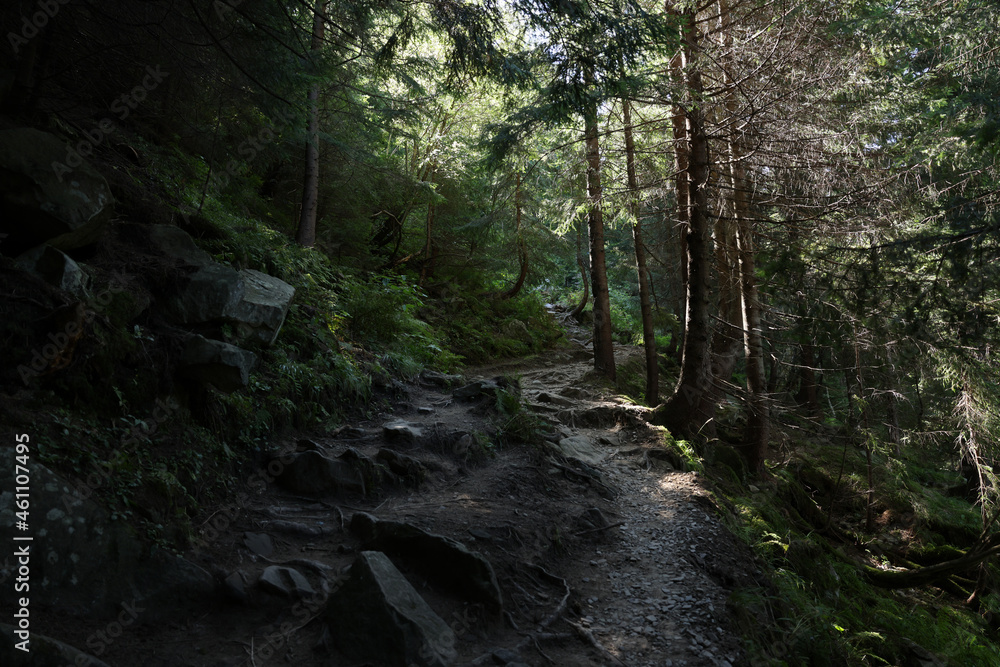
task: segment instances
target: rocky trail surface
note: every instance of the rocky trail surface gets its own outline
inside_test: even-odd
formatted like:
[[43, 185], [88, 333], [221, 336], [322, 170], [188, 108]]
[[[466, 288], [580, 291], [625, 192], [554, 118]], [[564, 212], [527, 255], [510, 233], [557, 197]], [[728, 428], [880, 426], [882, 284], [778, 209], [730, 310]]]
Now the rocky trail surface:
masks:
[[[110, 665], [146, 666], [389, 665], [731, 666], [742, 663], [738, 641], [729, 628], [727, 597], [755, 577], [747, 553], [715, 518], [713, 502], [700, 477], [663, 446], [663, 434], [643, 421], [643, 409], [620, 400], [593, 378], [591, 354], [580, 344], [575, 348], [456, 376], [428, 373], [401, 391], [393, 411], [313, 439], [290, 442], [234, 503], [203, 518], [197, 548], [185, 557], [215, 577], [214, 602], [175, 612], [151, 614], [102, 644], [101, 659]], [[67, 623], [59, 637], [77, 648], [93, 647], [94, 624]], [[510, 444], [496, 438], [528, 426], [543, 435], [536, 445]], [[525, 413], [510, 405], [519, 394]], [[624, 347], [621, 360], [640, 351]]]

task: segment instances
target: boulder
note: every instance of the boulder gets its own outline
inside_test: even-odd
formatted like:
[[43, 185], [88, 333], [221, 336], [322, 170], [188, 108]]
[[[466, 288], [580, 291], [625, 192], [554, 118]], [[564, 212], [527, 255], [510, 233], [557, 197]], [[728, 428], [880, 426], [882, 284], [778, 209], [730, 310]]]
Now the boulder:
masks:
[[489, 561], [479, 554], [472, 552], [463, 544], [453, 539], [431, 533], [412, 525], [394, 521], [384, 521], [364, 512], [357, 512], [352, 517], [350, 529], [365, 542], [366, 547], [376, 549], [405, 559], [416, 568], [439, 584], [471, 599], [486, 604], [492, 611], [499, 612], [502, 608], [502, 595], [493, 569]]
[[257, 359], [253, 353], [223, 342], [207, 339], [199, 335], [195, 335], [188, 338], [180, 358], [179, 371], [184, 377], [215, 386], [219, 390], [229, 393], [247, 385], [250, 373], [256, 365]]
[[445, 667], [456, 659], [455, 633], [431, 608], [393, 564], [385, 554], [375, 551], [364, 551], [351, 566], [349, 578], [331, 599], [324, 614], [335, 644], [350, 660], [372, 664], [429, 667]]
[[197, 246], [193, 238], [179, 227], [168, 225], [145, 225], [140, 228], [139, 234], [145, 234], [154, 252], [175, 262], [184, 274], [172, 284], [161, 286], [168, 312], [181, 324], [232, 323], [236, 342], [269, 345], [275, 340], [285, 319], [295, 291], [291, 285], [270, 275], [251, 269], [239, 271], [217, 262], [206, 252]]
[[351, 493], [366, 494], [367, 487], [363, 467], [354, 462], [340, 458], [332, 458], [314, 450], [310, 450], [296, 453], [281, 459], [282, 469], [276, 477], [277, 483], [290, 491], [306, 495], [318, 495]]
[[560, 439], [554, 446], [559, 453], [568, 458], [574, 458], [589, 464], [594, 465], [601, 463], [607, 457], [608, 452], [604, 450], [593, 440], [585, 436], [573, 436]]
[[233, 268], [214, 262], [198, 268], [181, 279], [180, 284], [167, 303], [168, 310], [179, 324], [223, 323], [230, 320], [233, 313], [245, 295], [246, 286], [239, 273]]
[[417, 444], [423, 436], [423, 429], [419, 426], [403, 421], [396, 421], [387, 423], [383, 427], [383, 437], [387, 443], [396, 443], [408, 446], [413, 446]]
[[266, 568], [260, 577], [258, 584], [261, 588], [271, 593], [294, 599], [299, 599], [315, 595], [315, 591], [307, 580], [299, 571], [289, 567], [273, 565]]
[[247, 604], [250, 600], [250, 596], [247, 587], [247, 578], [244, 572], [237, 570], [220, 579], [222, 579], [220, 592], [226, 599], [243, 604]]
[[401, 482], [408, 486], [419, 486], [427, 476], [427, 469], [420, 460], [388, 448], [380, 448], [375, 455], [376, 461], [385, 464], [392, 473], [396, 475]]
[[535, 400], [541, 403], [549, 403], [566, 407], [570, 407], [576, 404], [576, 402], [561, 396], [551, 394], [547, 392], [540, 392], [535, 398]]
[[17, 258], [16, 263], [25, 270], [57, 288], [68, 292], [81, 298], [85, 297], [85, 288], [88, 277], [81, 267], [72, 259], [62, 252], [48, 245], [41, 245], [23, 254]]
[[60, 250], [68, 250], [92, 244], [100, 238], [112, 214], [113, 200], [108, 184], [98, 172], [78, 155], [73, 158], [70, 147], [53, 135], [33, 128], [0, 129], [0, 233], [8, 234], [3, 250], [17, 255], [44, 242]]
[[266, 558], [272, 555], [275, 549], [273, 540], [270, 535], [263, 533], [244, 532], [243, 537], [243, 543], [246, 548], [258, 556]]
[[87, 667], [109, 667], [106, 663], [65, 643], [38, 633], [31, 628], [27, 652], [17, 649], [16, 644], [22, 640], [15, 634], [15, 627], [0, 622], [0, 663], [6, 667], [66, 667], [70, 666]]
[[173, 261], [181, 272], [178, 277], [159, 286], [159, 290], [164, 300], [165, 310], [179, 324], [196, 324], [222, 322], [244, 297], [246, 286], [239, 273], [235, 269], [215, 262], [209, 254], [197, 246], [191, 236], [176, 226], [156, 224], [152, 225], [128, 225], [126, 229], [129, 236], [145, 237], [154, 253]]
[[[182, 558], [157, 550], [147, 551], [124, 522], [111, 520], [105, 510], [90, 498], [95, 489], [110, 481], [110, 472], [95, 462], [81, 473], [83, 479], [75, 486], [59, 477], [35, 460], [31, 464], [29, 531], [23, 534], [36, 538], [30, 543], [31, 609], [45, 607], [68, 615], [96, 617], [117, 616], [123, 603], [142, 606], [141, 619], [149, 622], [162, 613], [176, 612], [175, 604], [202, 603], [214, 593], [214, 581], [208, 573]], [[22, 534], [15, 531], [14, 466], [0, 467], [0, 535]], [[13, 585], [0, 586], [0, 607], [12, 610], [16, 596]], [[0, 581], [10, 577], [13, 571], [0, 572]]]
[[452, 395], [456, 398], [467, 400], [474, 400], [484, 395], [495, 396], [500, 389], [498, 382], [487, 380], [478, 380], [453, 390]]
[[277, 278], [258, 271], [247, 269], [239, 273], [246, 287], [242, 297], [225, 317], [235, 323], [236, 337], [239, 341], [269, 345], [276, 339], [289, 309], [295, 290], [291, 285]]
[[206, 266], [215, 262], [211, 255], [199, 247], [188, 233], [176, 226], [164, 224], [131, 224], [127, 226], [130, 236], [146, 237], [156, 253], [165, 257], [176, 260], [181, 266], [196, 268]]

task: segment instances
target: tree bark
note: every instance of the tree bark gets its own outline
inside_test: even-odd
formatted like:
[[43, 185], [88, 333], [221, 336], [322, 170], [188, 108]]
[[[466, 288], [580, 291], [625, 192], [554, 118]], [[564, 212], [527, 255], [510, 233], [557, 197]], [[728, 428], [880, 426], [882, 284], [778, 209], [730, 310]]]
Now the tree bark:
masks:
[[686, 180], [688, 191], [686, 242], [687, 252], [687, 281], [685, 326], [680, 377], [673, 395], [653, 412], [652, 422], [666, 426], [672, 433], [692, 436], [714, 417], [714, 413], [703, 410], [702, 398], [711, 385], [711, 350], [712, 330], [710, 320], [710, 249], [711, 245], [707, 189], [709, 174], [708, 138], [701, 106], [702, 86], [700, 74], [690, 61], [697, 48], [697, 29], [694, 11], [685, 11], [684, 43], [680, 70], [674, 73], [682, 78], [689, 100], [685, 109], [686, 150], [689, 161]]
[[521, 183], [521, 173], [518, 172], [516, 178], [515, 202], [516, 214], [516, 234], [518, 246], [518, 252], [520, 271], [517, 279], [514, 285], [508, 290], [502, 294], [502, 299], [509, 299], [515, 297], [521, 290], [526, 279], [529, 266], [527, 248], [523, 235], [522, 226]]
[[577, 262], [581, 275], [581, 282], [583, 290], [582, 297], [577, 305], [569, 315], [575, 319], [579, 317], [583, 312], [589, 300], [589, 287], [590, 281], [588, 276], [586, 263], [583, 257], [581, 246], [581, 238], [580, 225], [578, 221], [574, 220], [575, 233], [576, 239]]
[[[689, 282], [687, 236], [689, 232], [690, 201], [689, 172], [689, 151], [686, 116], [683, 107], [678, 105], [673, 108], [672, 120], [675, 172], [674, 185], [677, 228], [680, 263], [681, 293], [678, 316], [679, 335], [674, 338], [677, 342], [675, 359], [679, 365], [683, 359], [684, 339], [686, 332], [686, 317], [688, 301], [688, 288]], [[670, 62], [672, 74], [678, 83], [683, 82], [684, 53], [680, 51]]]
[[737, 234], [740, 258], [740, 273], [742, 280], [742, 308], [749, 412], [744, 434], [744, 454], [750, 470], [762, 475], [767, 455], [770, 426], [766, 376], [762, 340], [761, 311], [756, 281], [752, 233], [749, 220], [742, 216], [738, 219]]
[[[302, 205], [296, 240], [303, 247], [311, 247], [315, 244], [318, 201], [320, 157], [319, 153], [319, 102], [320, 90], [319, 83], [315, 82], [309, 92], [309, 112]], [[323, 45], [327, 0], [316, 0], [315, 6], [311, 50], [314, 59], [318, 60]]]
[[[602, 206], [601, 164], [598, 125], [598, 113], [596, 101], [590, 101], [585, 111], [585, 135], [587, 166], [587, 180], [589, 204], [589, 230], [592, 290], [594, 303], [594, 360], [595, 368], [611, 380], [615, 380], [616, 375], [610, 314], [610, 304], [606, 266]], [[592, 80], [592, 73], [587, 78]]]
[[795, 398], [796, 402], [805, 408], [812, 417], [821, 417], [821, 410], [818, 400], [818, 387], [815, 374], [816, 358], [813, 343], [804, 343], [800, 345], [799, 370], [800, 386]]
[[627, 177], [629, 193], [629, 207], [633, 220], [633, 239], [636, 258], [646, 367], [646, 389], [645, 393], [646, 405], [656, 406], [659, 399], [658, 372], [658, 360], [650, 294], [649, 279], [644, 248], [638, 196], [639, 190], [635, 161], [635, 150], [629, 100], [623, 98], [622, 103]]
[[433, 226], [436, 208], [435, 204], [433, 187], [434, 183], [434, 168], [432, 167], [429, 173], [430, 198], [428, 204], [425, 226], [425, 245], [423, 251], [424, 258], [421, 269], [418, 285], [422, 286], [428, 275], [433, 272], [432, 261], [433, 256], [432, 243]]

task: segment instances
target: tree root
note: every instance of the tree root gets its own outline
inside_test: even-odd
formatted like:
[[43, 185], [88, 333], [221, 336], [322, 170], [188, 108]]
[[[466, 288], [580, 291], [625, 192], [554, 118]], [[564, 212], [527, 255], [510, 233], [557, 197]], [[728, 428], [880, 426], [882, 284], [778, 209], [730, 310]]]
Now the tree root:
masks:
[[626, 667], [624, 662], [605, 648], [593, 634], [591, 630], [566, 619], [566, 623], [571, 626], [579, 637], [583, 639], [588, 643], [606, 660]]
[[[564, 614], [571, 594], [571, 590], [566, 580], [550, 573], [542, 567], [528, 562], [527, 567], [537, 572], [547, 581], [560, 584], [564, 592], [562, 598], [555, 608], [537, 627], [536, 632], [529, 634], [511, 650], [519, 654], [531, 646], [535, 646], [541, 655], [552, 664], [550, 659], [537, 646], [538, 639], [550, 639], [557, 636], [546, 632], [549, 627]], [[467, 664], [475, 666], [489, 664], [492, 660], [492, 651], [476, 658]]]

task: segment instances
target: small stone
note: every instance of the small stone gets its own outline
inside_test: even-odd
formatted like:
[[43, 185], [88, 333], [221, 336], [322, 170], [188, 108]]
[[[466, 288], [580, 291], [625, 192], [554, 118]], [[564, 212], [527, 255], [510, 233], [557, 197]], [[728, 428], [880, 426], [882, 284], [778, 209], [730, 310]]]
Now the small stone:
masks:
[[383, 425], [383, 436], [388, 443], [394, 443], [392, 442], [408, 445], [415, 445], [423, 435], [422, 429], [418, 426], [409, 423], [404, 421], [395, 421]]
[[252, 553], [265, 558], [269, 557], [274, 551], [274, 546], [273, 541], [269, 535], [261, 533], [244, 532], [244, 544]]
[[493, 651], [492, 653], [492, 657], [497, 664], [506, 665], [519, 662], [521, 659], [519, 654], [509, 649], [500, 648]]
[[223, 582], [223, 591], [226, 596], [236, 601], [243, 603], [247, 602], [248, 598], [248, 594], [246, 588], [246, 577], [241, 571], [235, 571], [226, 577]]
[[314, 595], [315, 591], [304, 576], [295, 569], [282, 566], [269, 566], [262, 574], [258, 583], [263, 589], [276, 594], [294, 598], [300, 598], [310, 595]]

